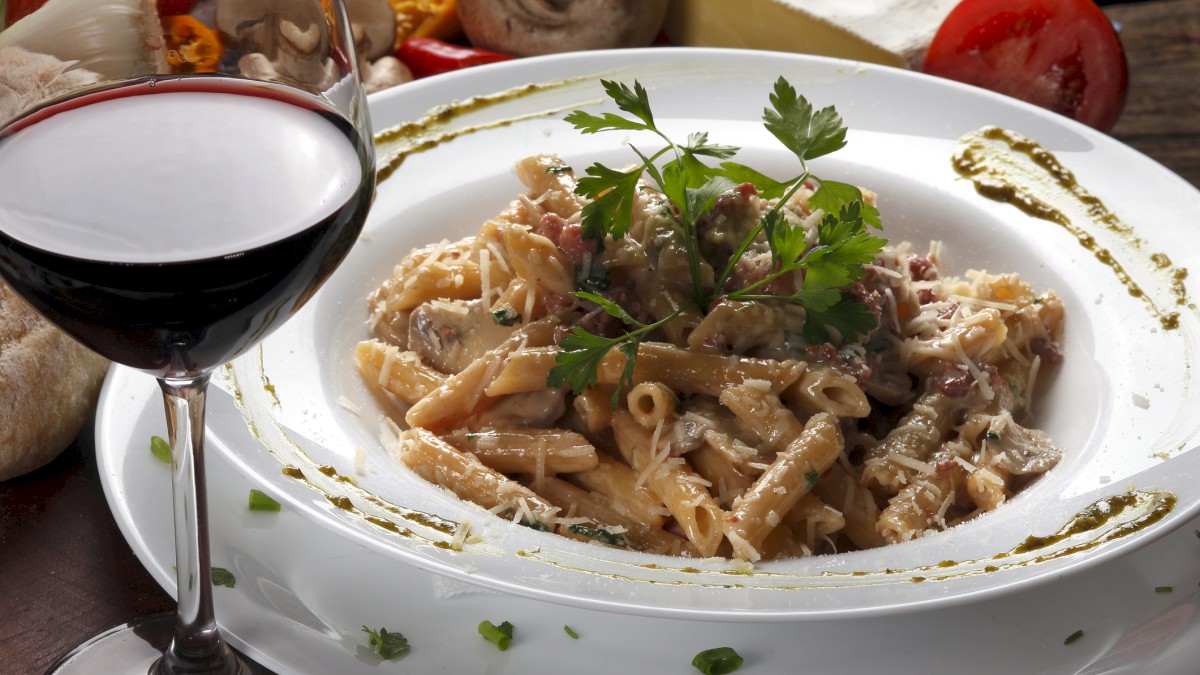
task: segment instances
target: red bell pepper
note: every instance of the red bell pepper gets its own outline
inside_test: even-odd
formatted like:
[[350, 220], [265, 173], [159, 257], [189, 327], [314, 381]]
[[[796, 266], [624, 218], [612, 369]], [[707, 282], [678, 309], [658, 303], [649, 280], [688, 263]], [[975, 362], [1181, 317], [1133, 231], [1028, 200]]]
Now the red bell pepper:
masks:
[[508, 55], [470, 47], [466, 47], [431, 38], [413, 38], [403, 41], [396, 51], [396, 56], [407, 65], [415, 77], [419, 78], [457, 70], [468, 67], [510, 60], [516, 57]]

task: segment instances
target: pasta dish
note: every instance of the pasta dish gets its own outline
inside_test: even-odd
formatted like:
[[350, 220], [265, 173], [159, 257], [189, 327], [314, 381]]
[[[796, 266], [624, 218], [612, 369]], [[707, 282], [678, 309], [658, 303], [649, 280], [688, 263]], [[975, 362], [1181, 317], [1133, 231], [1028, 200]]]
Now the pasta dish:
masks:
[[[370, 339], [357, 344], [355, 358], [363, 379], [391, 411], [383, 440], [397, 458], [419, 475], [496, 515], [571, 538], [648, 552], [749, 561], [872, 548], [928, 535], [998, 507], [1059, 461], [1061, 454], [1042, 432], [1027, 426], [1039, 377], [1062, 360], [1059, 343], [1064, 308], [1053, 292], [1037, 292], [1012, 273], [942, 275], [938, 243], [919, 253], [908, 242], [885, 246], [868, 232], [876, 197], [862, 188], [832, 207], [820, 190], [844, 186], [807, 175], [784, 192], [749, 181], [723, 183], [685, 225], [664, 173], [629, 190], [627, 228], [589, 237], [589, 216], [612, 187], [587, 196], [586, 179], [554, 155], [537, 155], [516, 164], [526, 190], [471, 237], [431, 244], [407, 253], [369, 300]], [[818, 266], [840, 254], [844, 267]], [[835, 230], [852, 221], [861, 229]]]

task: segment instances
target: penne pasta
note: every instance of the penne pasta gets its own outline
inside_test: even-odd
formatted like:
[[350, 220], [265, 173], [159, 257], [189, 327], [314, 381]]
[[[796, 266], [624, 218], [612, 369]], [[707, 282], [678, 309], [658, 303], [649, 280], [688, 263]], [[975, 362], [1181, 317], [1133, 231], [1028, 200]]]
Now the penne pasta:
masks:
[[[552, 154], [519, 160], [515, 170], [526, 189], [469, 237], [411, 250], [367, 300], [369, 338], [354, 346], [359, 376], [384, 407], [384, 443], [416, 474], [498, 515], [583, 542], [667, 555], [732, 557], [743, 563], [874, 548], [926, 536], [1001, 505], [1062, 457], [1043, 432], [1022, 426], [1050, 369], [1062, 361], [1063, 304], [1053, 292], [1038, 294], [1016, 274], [970, 270], [958, 278], [940, 275], [941, 244], [918, 254], [907, 241], [883, 247], [869, 232], [875, 195], [866, 189], [840, 207], [808, 203], [824, 186], [800, 184], [782, 204], [750, 183], [725, 187], [719, 181], [672, 196], [626, 173], [601, 203], [588, 199], [602, 168], [589, 167], [580, 194], [574, 169]], [[843, 185], [834, 200], [851, 199], [851, 186]]]

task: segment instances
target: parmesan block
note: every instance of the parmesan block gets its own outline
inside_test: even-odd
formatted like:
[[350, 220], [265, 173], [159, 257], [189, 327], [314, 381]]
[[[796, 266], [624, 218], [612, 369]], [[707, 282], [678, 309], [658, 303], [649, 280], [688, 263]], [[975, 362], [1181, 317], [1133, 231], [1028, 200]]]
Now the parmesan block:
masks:
[[663, 30], [674, 45], [705, 46], [773, 50], [823, 55], [899, 67], [919, 69], [926, 50], [936, 31], [958, 0], [672, 0]]

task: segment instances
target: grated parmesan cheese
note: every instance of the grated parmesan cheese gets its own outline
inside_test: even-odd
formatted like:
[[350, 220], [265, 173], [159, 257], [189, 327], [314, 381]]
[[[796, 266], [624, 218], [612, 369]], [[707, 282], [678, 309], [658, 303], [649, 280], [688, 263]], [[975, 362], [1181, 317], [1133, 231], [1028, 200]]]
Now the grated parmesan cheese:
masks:
[[344, 395], [339, 395], [338, 402], [340, 406], [353, 414], [358, 415], [361, 409], [348, 398]]
[[928, 463], [908, 456], [900, 453], [893, 452], [886, 457], [894, 463], [914, 470], [927, 475], [934, 475], [936, 471], [935, 467]]

